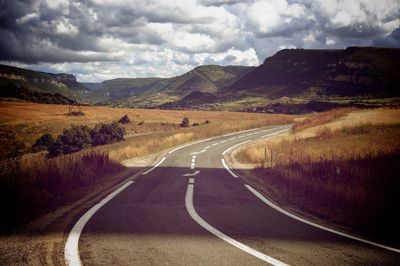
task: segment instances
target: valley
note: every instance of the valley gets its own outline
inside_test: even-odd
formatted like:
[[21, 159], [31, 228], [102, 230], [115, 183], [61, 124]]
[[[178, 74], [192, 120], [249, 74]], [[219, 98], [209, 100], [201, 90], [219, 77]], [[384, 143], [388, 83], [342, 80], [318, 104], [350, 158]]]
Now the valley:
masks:
[[[8, 84], [40, 92], [59, 93], [70, 99], [84, 103], [117, 107], [189, 110], [240, 111], [270, 113], [300, 113], [323, 111], [339, 107], [357, 107], [366, 108], [387, 106], [394, 107], [399, 105], [399, 93], [396, 89], [400, 83], [398, 72], [400, 59], [400, 49], [361, 47], [350, 47], [342, 50], [327, 50], [285, 49], [266, 59], [263, 64], [257, 67], [207, 65], [197, 67], [179, 76], [168, 78], [119, 78], [98, 83], [81, 83], [71, 74], [52, 74], [9, 67], [3, 65], [0, 69], [0, 83], [4, 88]], [[371, 99], [380, 99], [372, 103]]]

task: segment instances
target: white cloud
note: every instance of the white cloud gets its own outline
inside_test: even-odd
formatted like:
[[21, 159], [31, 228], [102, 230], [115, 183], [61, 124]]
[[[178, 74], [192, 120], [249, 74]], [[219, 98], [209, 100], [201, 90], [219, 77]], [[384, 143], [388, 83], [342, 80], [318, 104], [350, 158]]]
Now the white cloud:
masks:
[[257, 65], [281, 48], [343, 48], [349, 45], [386, 45], [400, 47], [400, 42], [393, 32], [400, 27], [399, 0], [296, 0], [145, 0], [90, 0], [86, 1], [70, 0], [39, 0], [28, 4], [22, 0], [1, 2], [0, 20], [5, 21], [0, 28], [0, 47], [0, 61], [23, 62], [37, 68], [43, 67], [53, 71], [73, 72], [81, 81], [90, 80], [100, 80], [118, 77], [171, 76], [180, 74], [202, 64], [226, 64]]
[[56, 33], [61, 34], [73, 36], [75, 36], [78, 34], [79, 30], [78, 28], [71, 24], [68, 20], [64, 19], [63, 19], [59, 21], [58, 22], [56, 25]]
[[37, 13], [31, 13], [27, 14], [17, 19], [16, 18], [16, 23], [19, 24], [23, 24], [29, 22], [31, 20], [39, 17], [39, 14]]

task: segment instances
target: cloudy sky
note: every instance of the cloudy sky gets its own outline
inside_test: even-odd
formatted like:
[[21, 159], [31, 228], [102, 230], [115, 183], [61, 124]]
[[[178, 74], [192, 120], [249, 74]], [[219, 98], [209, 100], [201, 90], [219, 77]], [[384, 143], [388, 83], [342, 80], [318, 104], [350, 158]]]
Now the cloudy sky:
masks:
[[0, 0], [0, 62], [33, 69], [51, 72], [65, 72], [75, 74], [79, 81], [99, 81], [119, 77], [168, 77], [181, 74], [199, 65], [208, 64], [233, 65], [259, 65], [267, 57], [284, 48], [344, 48], [348, 46], [371, 46], [400, 47], [400, 0], [233, 0], [86, 0], [82, 1], [68, 0]]

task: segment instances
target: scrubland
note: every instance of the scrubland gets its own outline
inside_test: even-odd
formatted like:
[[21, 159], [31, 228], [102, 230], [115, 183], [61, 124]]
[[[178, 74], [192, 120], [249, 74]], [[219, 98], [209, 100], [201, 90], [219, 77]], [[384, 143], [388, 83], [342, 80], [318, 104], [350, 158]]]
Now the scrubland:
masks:
[[[400, 110], [353, 111], [349, 110], [335, 110], [319, 114], [298, 122], [294, 127], [294, 131], [280, 142], [257, 144], [240, 151], [236, 156], [241, 162], [257, 164], [255, 182], [274, 198], [328, 221], [351, 228], [357, 232], [380, 239], [399, 239], [400, 233], [400, 221], [395, 211], [400, 198], [398, 191], [400, 184]], [[315, 131], [311, 134], [302, 134], [306, 129]]]

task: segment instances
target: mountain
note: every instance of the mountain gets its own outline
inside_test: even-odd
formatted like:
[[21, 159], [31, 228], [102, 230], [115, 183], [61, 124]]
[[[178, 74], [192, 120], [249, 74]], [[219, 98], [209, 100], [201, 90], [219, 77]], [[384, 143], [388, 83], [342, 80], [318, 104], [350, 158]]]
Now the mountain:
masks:
[[230, 85], [254, 69], [254, 67], [205, 65], [197, 67], [190, 71], [179, 76], [170, 78], [154, 78], [120, 79], [110, 80], [102, 82], [102, 91], [107, 91], [111, 104], [116, 106], [133, 107], [151, 107], [170, 102], [177, 101], [194, 92], [217, 93], [225, 87]]
[[154, 90], [158, 84], [167, 79], [159, 78], [116, 78], [118, 79], [107, 80], [100, 83], [100, 88], [96, 91], [102, 92], [108, 95], [108, 101], [110, 101], [127, 98], [140, 95], [144, 93], [149, 90]]
[[[367, 47], [350, 47], [346, 49], [325, 50], [307, 49], [285, 49], [268, 58], [259, 67], [206, 65], [197, 67], [179, 76], [168, 78], [119, 78], [96, 83], [79, 83], [72, 74], [53, 74], [0, 65], [0, 89], [4, 90], [10, 84], [18, 88], [23, 88], [43, 93], [59, 94], [73, 100], [81, 98], [87, 102], [122, 107], [171, 109], [231, 110], [240, 111], [275, 112], [303, 110], [317, 110], [333, 107], [320, 102], [340, 97], [356, 99], [365, 98], [387, 98], [400, 96], [398, 89], [400, 85], [400, 49]], [[2, 95], [27, 95], [25, 89], [21, 92], [15, 91]], [[313, 105], [305, 105], [312, 100]]]
[[29, 70], [10, 66], [4, 65], [0, 65], [0, 86], [3, 87], [8, 84], [12, 84], [18, 87], [23, 87], [27, 89], [31, 89], [38, 92], [57, 93], [64, 95], [67, 95], [70, 91], [67, 85], [66, 85], [59, 80], [64, 78], [62, 76], [58, 76], [58, 80], [54, 74], [52, 74]]
[[308, 98], [331, 96], [352, 96], [391, 97], [400, 95], [400, 91], [396, 90], [400, 83], [400, 49], [364, 47], [350, 47], [343, 50], [317, 50], [295, 49], [285, 49], [266, 59], [264, 63], [222, 91], [227, 95], [252, 95], [275, 98], [286, 96], [292, 97], [297, 96]]
[[[4, 90], [13, 86], [19, 88], [23, 88], [24, 94], [26, 94], [26, 90], [30, 90], [34, 92], [49, 94], [58, 94], [72, 100], [88, 103], [94, 103], [106, 101], [109, 98], [101, 92], [93, 91], [90, 89], [83, 83], [78, 82], [75, 76], [71, 74], [63, 73], [55, 74], [31, 70], [0, 64], [0, 90]], [[95, 87], [97, 83], [88, 83]], [[29, 101], [29, 98], [25, 99]]]
[[53, 93], [39, 92], [22, 87], [18, 87], [12, 84], [13, 83], [9, 83], [3, 87], [0, 91], [0, 98], [10, 98], [19, 99], [27, 101], [39, 103], [54, 104], [62, 104], [66, 105], [73, 104], [74, 101], [58, 93]]
[[58, 94], [65, 96], [69, 98], [92, 103], [99, 103], [117, 106], [132, 107], [151, 107], [160, 105], [169, 102], [180, 100], [191, 93], [199, 91], [204, 92], [216, 93], [222, 88], [230, 85], [243, 76], [251, 71], [254, 67], [232, 66], [222, 66], [210, 65], [200, 66], [180, 76], [169, 78], [120, 78], [104, 81], [100, 83], [79, 83], [74, 75], [64, 73], [56, 74], [30, 70], [4, 65], [0, 65], [0, 89], [7, 89], [9, 84], [16, 87], [31, 90], [36, 92]]

